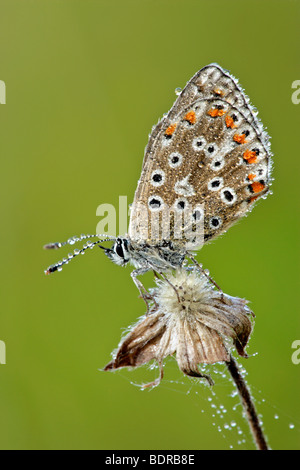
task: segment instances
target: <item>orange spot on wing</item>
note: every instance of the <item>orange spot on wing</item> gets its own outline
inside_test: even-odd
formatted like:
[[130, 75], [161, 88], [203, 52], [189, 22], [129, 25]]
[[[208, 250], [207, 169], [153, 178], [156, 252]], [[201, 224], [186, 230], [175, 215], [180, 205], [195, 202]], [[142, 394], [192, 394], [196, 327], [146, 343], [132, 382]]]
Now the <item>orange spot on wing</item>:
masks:
[[255, 151], [246, 150], [243, 155], [243, 159], [247, 161], [248, 163], [252, 164], [257, 162], [257, 156]]
[[212, 117], [218, 117], [222, 116], [227, 112], [223, 109], [212, 109], [208, 111], [208, 115], [210, 115]]
[[244, 144], [248, 142], [244, 139], [246, 139], [246, 135], [244, 134], [235, 134], [233, 138], [235, 142], [239, 143], [240, 144]]
[[225, 118], [225, 122], [228, 129], [229, 127], [233, 129], [233, 128], [237, 127], [234, 123], [234, 122], [233, 118], [227, 115]]
[[195, 124], [196, 120], [196, 115], [194, 111], [191, 111], [189, 112], [185, 115], [184, 120], [188, 121], [191, 124]]
[[220, 96], [224, 96], [224, 91], [222, 91], [222, 90], [218, 88], [213, 90], [216, 95]]
[[255, 201], [258, 197], [259, 196], [254, 196], [250, 198], [249, 201], [251, 203]]
[[260, 192], [265, 188], [265, 184], [261, 182], [254, 182], [249, 186], [251, 186], [251, 190], [255, 193], [259, 193]]
[[174, 132], [176, 128], [177, 124], [175, 123], [176, 124], [172, 124], [166, 129], [165, 134], [167, 136], [171, 136]]
[[257, 176], [254, 174], [249, 174], [248, 176], [248, 180], [252, 180]]

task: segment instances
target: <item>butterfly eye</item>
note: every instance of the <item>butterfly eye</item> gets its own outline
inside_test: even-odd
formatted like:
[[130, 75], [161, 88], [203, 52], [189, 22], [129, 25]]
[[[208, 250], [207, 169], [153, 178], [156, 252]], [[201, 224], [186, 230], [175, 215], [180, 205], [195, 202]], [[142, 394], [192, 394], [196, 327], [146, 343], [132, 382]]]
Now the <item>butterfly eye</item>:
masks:
[[121, 244], [117, 243], [115, 247], [115, 250], [119, 257], [120, 256], [122, 258], [124, 258], [124, 254], [123, 249]]

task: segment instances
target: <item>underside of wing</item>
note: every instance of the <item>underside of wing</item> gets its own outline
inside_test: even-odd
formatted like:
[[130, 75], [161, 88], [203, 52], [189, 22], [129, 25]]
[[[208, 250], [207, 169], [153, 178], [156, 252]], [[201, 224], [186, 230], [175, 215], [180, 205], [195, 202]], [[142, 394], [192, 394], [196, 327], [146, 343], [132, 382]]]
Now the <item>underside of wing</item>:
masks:
[[257, 118], [247, 98], [233, 77], [217, 65], [210, 65], [199, 71], [188, 83], [165, 118], [156, 126], [151, 135], [146, 150], [141, 177], [136, 191], [131, 214], [129, 236], [135, 239], [159, 240], [180, 238], [193, 244], [193, 232], [199, 228], [204, 242], [213, 239], [228, 228], [253, 207], [253, 202], [268, 192], [270, 183], [271, 160], [268, 137]]

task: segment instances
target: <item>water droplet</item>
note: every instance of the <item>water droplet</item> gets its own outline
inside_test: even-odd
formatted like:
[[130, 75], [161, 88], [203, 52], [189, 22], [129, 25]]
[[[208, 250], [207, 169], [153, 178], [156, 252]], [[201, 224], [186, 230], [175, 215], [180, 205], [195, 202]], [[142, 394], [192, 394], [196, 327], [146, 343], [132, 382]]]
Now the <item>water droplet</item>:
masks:
[[62, 270], [62, 267], [58, 267], [57, 270], [59, 272], [63, 271]]
[[180, 95], [181, 91], [182, 93], [182, 88], [178, 87], [175, 89], [175, 93], [177, 96]]
[[276, 413], [274, 416], [274, 419], [278, 420], [279, 418], [279, 417]]
[[68, 239], [67, 243], [71, 245], [73, 245], [75, 242], [75, 237], [73, 238]]
[[295, 425], [292, 423], [290, 423], [289, 426], [290, 429], [294, 429]]
[[74, 255], [78, 255], [80, 252], [80, 250], [79, 249], [75, 249], [74, 251]]

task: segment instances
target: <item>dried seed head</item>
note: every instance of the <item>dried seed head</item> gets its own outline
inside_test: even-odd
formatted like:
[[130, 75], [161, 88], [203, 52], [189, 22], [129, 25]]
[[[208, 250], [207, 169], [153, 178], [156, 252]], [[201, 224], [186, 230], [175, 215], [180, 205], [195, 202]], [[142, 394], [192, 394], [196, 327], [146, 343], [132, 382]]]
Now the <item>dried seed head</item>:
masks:
[[181, 269], [168, 276], [166, 280], [157, 280], [157, 287], [151, 290], [151, 294], [155, 302], [148, 315], [143, 316], [131, 329], [119, 345], [113, 359], [103, 370], [111, 370], [122, 367], [137, 367], [147, 363], [153, 359], [157, 361], [160, 367], [160, 378], [148, 385], [156, 386], [162, 377], [162, 365], [164, 358], [175, 353], [178, 365], [182, 372], [189, 376], [206, 378], [212, 386], [213, 382], [209, 376], [201, 373], [198, 366], [202, 363], [209, 364], [218, 362], [229, 361], [228, 338], [230, 338], [239, 355], [247, 357], [245, 350], [252, 328], [250, 317], [252, 313], [246, 305], [248, 301], [238, 298], [229, 296], [215, 289], [209, 282], [204, 274], [194, 270], [190, 272], [185, 269]]

